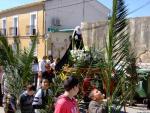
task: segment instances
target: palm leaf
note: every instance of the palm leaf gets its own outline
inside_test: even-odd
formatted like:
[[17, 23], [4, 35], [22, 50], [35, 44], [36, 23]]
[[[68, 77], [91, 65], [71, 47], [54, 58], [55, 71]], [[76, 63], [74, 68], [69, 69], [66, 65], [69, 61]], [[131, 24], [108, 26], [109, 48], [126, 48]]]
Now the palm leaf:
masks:
[[0, 57], [0, 62], [3, 66], [8, 65], [15, 65], [16, 63], [16, 59], [14, 57], [13, 51], [10, 45], [8, 45], [8, 42], [6, 37], [0, 37], [0, 54], [1, 52]]
[[17, 97], [18, 98], [21, 92], [26, 84], [26, 83], [30, 82], [30, 80], [32, 76], [31, 66], [33, 58], [35, 46], [36, 44], [36, 39], [38, 38], [34, 37], [31, 39], [33, 39], [32, 41], [33, 45], [32, 45], [31, 49], [25, 50], [20, 49], [19, 42], [15, 42], [18, 41], [15, 39], [14, 41], [17, 45], [17, 52], [14, 52], [11, 46], [9, 45], [6, 37], [0, 37], [0, 64], [3, 65], [5, 70], [6, 76], [9, 80], [8, 79], [9, 88], [12, 94], [16, 95]]
[[[23, 73], [23, 78], [25, 78], [29, 76], [33, 76], [31, 75], [31, 65], [33, 60], [34, 52], [37, 40], [37, 37], [36, 36], [32, 37], [32, 46], [29, 52], [27, 52], [28, 54], [24, 56], [26, 57], [25, 60], [22, 61], [25, 61], [23, 71], [22, 75]], [[30, 70], [30, 71], [27, 72], [26, 70]], [[25, 51], [25, 53], [26, 53], [26, 52]]]
[[117, 66], [121, 61], [126, 61], [126, 57], [129, 53], [128, 47], [129, 43], [129, 37], [126, 29], [127, 25], [127, 20], [125, 18], [127, 14], [126, 5], [125, 7], [124, 0], [113, 0], [113, 12], [110, 23], [109, 28], [109, 36], [107, 41], [107, 50], [106, 52], [107, 56], [106, 61], [109, 67], [107, 68], [111, 69], [109, 71], [109, 76], [111, 76], [111, 71], [112, 73], [113, 68], [116, 68], [113, 66]]
[[[111, 112], [111, 107], [113, 100], [114, 102], [118, 93], [119, 92], [125, 89], [126, 88], [123, 88], [126, 82], [125, 72], [124, 69], [127, 64], [128, 64], [128, 60], [127, 59], [130, 55], [129, 47], [130, 47], [129, 39], [128, 26], [128, 20], [126, 19], [127, 13], [126, 4], [125, 6], [124, 0], [113, 0], [113, 10], [111, 19], [109, 23], [109, 34], [107, 38], [106, 39], [106, 53], [105, 60], [107, 67], [107, 71], [104, 72], [106, 73], [102, 73], [106, 76], [104, 77], [107, 81], [106, 86], [107, 86], [107, 90], [106, 93], [107, 97], [110, 97], [110, 87], [111, 81], [112, 71], [117, 68], [118, 65], [122, 64], [120, 71], [121, 73], [118, 75], [116, 75], [118, 80], [116, 87], [112, 95], [112, 97], [108, 103], [109, 108], [110, 108], [108, 112]], [[126, 100], [126, 98], [120, 98], [121, 100], [117, 104], [116, 106], [120, 105], [121, 106]], [[127, 94], [129, 94], [130, 90], [128, 90], [124, 92]]]

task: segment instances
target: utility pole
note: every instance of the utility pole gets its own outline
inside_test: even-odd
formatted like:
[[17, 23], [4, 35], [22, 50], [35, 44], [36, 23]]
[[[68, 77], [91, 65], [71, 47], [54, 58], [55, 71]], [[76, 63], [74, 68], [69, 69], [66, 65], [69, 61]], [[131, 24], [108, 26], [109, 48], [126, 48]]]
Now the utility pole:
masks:
[[85, 0], [83, 0], [83, 13], [82, 11], [83, 15], [83, 20], [81, 21], [85, 21]]

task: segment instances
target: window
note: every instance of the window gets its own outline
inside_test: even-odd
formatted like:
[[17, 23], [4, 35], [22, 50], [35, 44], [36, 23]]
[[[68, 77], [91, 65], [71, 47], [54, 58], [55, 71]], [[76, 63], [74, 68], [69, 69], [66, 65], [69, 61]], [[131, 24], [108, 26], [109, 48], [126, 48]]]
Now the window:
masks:
[[2, 36], [3, 35], [6, 36], [6, 18], [3, 18], [2, 21], [2, 27], [0, 32]]
[[13, 36], [18, 36], [18, 16], [14, 16], [13, 19], [13, 27], [11, 27], [11, 32]]
[[31, 13], [30, 14], [30, 24], [29, 28], [30, 32], [30, 35], [36, 35], [37, 33], [37, 12], [33, 12]]

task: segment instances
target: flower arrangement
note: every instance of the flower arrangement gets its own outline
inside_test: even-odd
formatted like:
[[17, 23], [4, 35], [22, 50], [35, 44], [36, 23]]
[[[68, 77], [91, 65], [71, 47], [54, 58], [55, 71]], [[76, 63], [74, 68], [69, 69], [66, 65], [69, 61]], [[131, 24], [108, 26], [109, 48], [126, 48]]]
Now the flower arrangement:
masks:
[[71, 55], [71, 61], [75, 64], [72, 66], [77, 67], [79, 67], [82, 68], [80, 67], [84, 68], [82, 67], [86, 68], [93, 67], [98, 67], [102, 61], [102, 60], [104, 57], [101, 51], [91, 48], [89, 51], [81, 50], [72, 50], [70, 51]]

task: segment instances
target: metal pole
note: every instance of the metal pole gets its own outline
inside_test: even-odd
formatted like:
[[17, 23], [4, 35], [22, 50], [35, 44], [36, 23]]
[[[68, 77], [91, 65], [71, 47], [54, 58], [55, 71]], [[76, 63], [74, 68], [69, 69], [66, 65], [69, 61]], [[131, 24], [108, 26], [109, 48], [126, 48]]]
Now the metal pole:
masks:
[[83, 20], [81, 21], [85, 21], [85, 0], [83, 0]]

